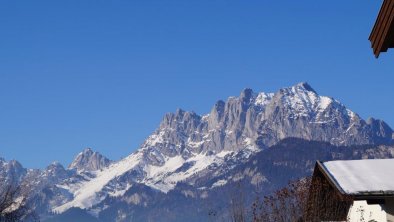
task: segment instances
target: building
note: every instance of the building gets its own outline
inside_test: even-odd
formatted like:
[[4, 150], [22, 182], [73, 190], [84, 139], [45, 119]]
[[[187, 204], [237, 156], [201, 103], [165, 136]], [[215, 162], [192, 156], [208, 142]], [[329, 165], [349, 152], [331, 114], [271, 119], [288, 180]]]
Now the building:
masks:
[[381, 8], [372, 31], [369, 38], [371, 42], [371, 46], [376, 57], [378, 58], [381, 52], [386, 52], [390, 48], [394, 48], [394, 0], [384, 0]]
[[387, 221], [394, 222], [394, 159], [377, 159], [369, 160], [355, 160], [341, 161], [317, 162], [314, 170], [308, 203], [309, 220], [314, 221], [368, 221], [385, 222]]

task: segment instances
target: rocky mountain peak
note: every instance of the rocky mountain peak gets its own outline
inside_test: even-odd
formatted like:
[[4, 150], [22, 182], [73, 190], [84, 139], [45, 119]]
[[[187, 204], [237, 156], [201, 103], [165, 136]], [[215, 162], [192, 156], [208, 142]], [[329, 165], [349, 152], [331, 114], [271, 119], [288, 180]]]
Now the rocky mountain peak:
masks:
[[253, 147], [264, 148], [275, 144], [282, 139], [290, 137], [329, 142], [336, 145], [351, 145], [387, 143], [392, 140], [392, 129], [381, 120], [364, 121], [355, 113], [333, 98], [319, 95], [307, 82], [302, 82], [293, 86], [281, 89], [276, 93], [267, 93], [263, 92], [255, 93], [249, 88], [242, 90], [239, 97], [229, 97], [226, 102], [221, 100], [215, 103], [210, 113], [202, 117], [194, 113], [179, 109], [174, 113], [167, 114], [156, 132], [148, 138], [144, 146], [158, 148], [155, 150], [171, 154], [171, 156], [187, 151], [191, 151], [195, 153], [206, 152], [214, 152], [241, 150], [246, 147]]
[[222, 119], [225, 112], [225, 108], [226, 104], [223, 100], [220, 100], [216, 102], [213, 108], [212, 107], [210, 114], [206, 116], [210, 118], [211, 122], [212, 120], [211, 124], [218, 124]]
[[63, 165], [57, 161], [55, 161], [50, 164], [50, 165], [46, 167], [46, 170], [57, 169], [61, 169], [65, 170]]
[[167, 113], [164, 117], [160, 124], [159, 130], [160, 129], [174, 129], [172, 130], [179, 129], [188, 130], [197, 126], [201, 120], [201, 116], [200, 116], [194, 112], [185, 111], [181, 109], [177, 109], [175, 113]]
[[[255, 93], [250, 89], [243, 90], [238, 97], [231, 97], [225, 101], [219, 100], [213, 107], [210, 113], [203, 116], [180, 109], [165, 115], [160, 125], [145, 141], [138, 150], [127, 157], [113, 164], [109, 164], [109, 160], [93, 150], [88, 148], [79, 153], [63, 177], [52, 177], [50, 172], [58, 170], [61, 175], [61, 167], [55, 164], [52, 171], [48, 170], [43, 174], [51, 181], [59, 181], [59, 178], [68, 178], [53, 190], [60, 196], [65, 195], [51, 208], [57, 212], [63, 212], [73, 207], [79, 207], [88, 209], [100, 203], [105, 196], [115, 199], [128, 193], [137, 184], [167, 193], [172, 190], [176, 190], [178, 186], [212, 188], [226, 183], [235, 178], [230, 178], [212, 183], [206, 184], [213, 175], [226, 175], [226, 170], [240, 165], [254, 155], [271, 150], [275, 150], [274, 145], [287, 138], [297, 138], [310, 141], [320, 141], [342, 146], [390, 143], [394, 132], [387, 124], [380, 120], [371, 119], [366, 121], [350, 110], [338, 101], [332, 98], [319, 95], [308, 83], [300, 83], [294, 86], [282, 89], [275, 93], [267, 93], [263, 92]], [[261, 176], [254, 177], [256, 181], [264, 181], [265, 177]], [[99, 169], [103, 171], [90, 173], [85, 171], [94, 171]], [[279, 153], [277, 159], [283, 159], [283, 155]]]
[[316, 94], [318, 93], [306, 82], [302, 82], [300, 83], [299, 83], [292, 87], [293, 88], [295, 88], [299, 90], [307, 91], [312, 92]]
[[215, 104], [212, 110], [213, 111], [217, 112], [218, 113], [223, 113], [225, 108], [226, 103], [222, 100], [218, 100]]
[[249, 88], [246, 88], [243, 90], [242, 91], [239, 98], [242, 101], [249, 102], [253, 99], [254, 95], [253, 90]]
[[0, 166], [0, 180], [4, 180], [10, 182], [16, 182], [20, 181], [21, 178], [26, 175], [27, 171], [18, 161], [14, 160], [7, 162], [4, 159], [4, 161]]
[[67, 171], [64, 167], [63, 165], [56, 161], [55, 161], [45, 168], [46, 169], [42, 172], [44, 176], [45, 177], [49, 180], [58, 180], [66, 178], [69, 175]]
[[276, 94], [275, 92], [275, 97], [296, 97], [308, 100], [313, 99], [315, 98], [313, 97], [319, 97], [318, 93], [307, 83], [306, 82], [302, 82], [293, 86], [280, 89]]
[[12, 160], [8, 162], [8, 167], [11, 168], [17, 169], [21, 169], [24, 167], [16, 160]]
[[99, 153], [98, 152], [94, 152], [91, 148], [87, 148], [77, 155], [73, 162], [69, 165], [68, 169], [74, 169], [80, 171], [93, 171], [102, 169], [108, 166], [111, 162], [111, 161]]
[[86, 148], [81, 152], [85, 155], [93, 155], [94, 154], [94, 150], [93, 152], [92, 148], [88, 147]]

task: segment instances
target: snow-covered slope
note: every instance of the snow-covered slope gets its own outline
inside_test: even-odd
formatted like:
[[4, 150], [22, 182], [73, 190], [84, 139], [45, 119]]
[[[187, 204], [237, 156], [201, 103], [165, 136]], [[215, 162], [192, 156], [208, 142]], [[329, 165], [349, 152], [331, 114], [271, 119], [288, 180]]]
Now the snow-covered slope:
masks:
[[[151, 163], [148, 157], [149, 154], [145, 148], [134, 153], [122, 160], [112, 164], [106, 168], [96, 171], [91, 172], [92, 176], [71, 184], [67, 182], [56, 186], [70, 192], [73, 196], [73, 200], [53, 208], [53, 212], [61, 213], [72, 207], [78, 207], [84, 209], [89, 208], [102, 201], [108, 196], [120, 196], [136, 183], [141, 183], [165, 193], [173, 189], [178, 182], [186, 181], [197, 174], [207, 170], [211, 165], [222, 165], [226, 157], [233, 156], [235, 152], [227, 151], [223, 151], [216, 154], [209, 154], [203, 153], [197, 154], [193, 154], [187, 159], [181, 156], [177, 156], [171, 157], [162, 155], [162, 165], [158, 166]], [[245, 159], [253, 153], [258, 151], [256, 148], [248, 147], [247, 155], [244, 156]], [[125, 180], [121, 177], [130, 173], [135, 173], [133, 177]]]
[[99, 170], [92, 172], [94, 177], [79, 181], [77, 184], [72, 184], [71, 187], [68, 183], [59, 185], [57, 186], [68, 191], [73, 194], [73, 200], [62, 205], [54, 208], [54, 211], [60, 213], [72, 207], [78, 207], [84, 209], [90, 207], [98, 202], [103, 199], [97, 195], [110, 181], [119, 176], [134, 168], [141, 161], [142, 157], [141, 153], [138, 153], [131, 155], [120, 161], [109, 166], [101, 171]]
[[[73, 207], [88, 209], [100, 203], [108, 197], [119, 198], [128, 190], [140, 185], [148, 187], [164, 194], [170, 192], [180, 183], [190, 186], [207, 186], [203, 189], [213, 189], [224, 185], [228, 182], [223, 178], [216, 181], [210, 181], [213, 176], [217, 178], [244, 162], [251, 156], [289, 137], [328, 142], [337, 145], [383, 144], [392, 142], [393, 130], [381, 120], [370, 119], [366, 121], [333, 98], [320, 95], [306, 83], [301, 83], [294, 86], [281, 89], [275, 93], [256, 93], [249, 89], [244, 89], [238, 97], [231, 97], [224, 101], [219, 100], [208, 114], [201, 116], [193, 112], [189, 112], [179, 109], [174, 113], [166, 114], [159, 126], [134, 153], [119, 161], [113, 162], [88, 148], [80, 153], [66, 170], [56, 164], [44, 171], [24, 171], [15, 163], [13, 169], [19, 172], [21, 178], [30, 175], [39, 186], [32, 186], [39, 190], [46, 186], [51, 194], [45, 196], [49, 210], [61, 213]], [[9, 166], [0, 160], [0, 169]], [[62, 176], [52, 177], [53, 171]], [[256, 181], [265, 180], [260, 174]]]
[[[77, 157], [71, 168], [90, 166], [92, 172], [90, 176], [73, 184], [65, 183], [58, 186], [70, 192], [74, 198], [70, 201], [54, 208], [58, 213], [73, 207], [88, 208], [98, 203], [108, 196], [119, 196], [136, 183], [141, 183], [165, 193], [173, 189], [178, 182], [185, 182], [193, 186], [196, 175], [205, 175], [210, 168], [223, 165], [226, 155], [235, 157], [241, 151], [248, 150], [253, 153], [272, 145], [287, 137], [293, 137], [330, 142], [339, 145], [370, 144], [391, 141], [392, 130], [384, 122], [377, 120], [368, 123], [336, 100], [332, 98], [318, 95], [307, 83], [301, 83], [294, 86], [282, 89], [275, 93], [255, 93], [250, 89], [244, 89], [239, 97], [230, 97], [226, 102], [218, 101], [209, 114], [203, 116], [181, 110], [165, 115], [158, 129], [142, 144], [141, 148], [127, 158], [103, 168], [91, 167], [98, 165], [93, 163], [101, 162], [93, 157], [92, 150], [86, 150]], [[379, 125], [374, 132], [373, 125]]]

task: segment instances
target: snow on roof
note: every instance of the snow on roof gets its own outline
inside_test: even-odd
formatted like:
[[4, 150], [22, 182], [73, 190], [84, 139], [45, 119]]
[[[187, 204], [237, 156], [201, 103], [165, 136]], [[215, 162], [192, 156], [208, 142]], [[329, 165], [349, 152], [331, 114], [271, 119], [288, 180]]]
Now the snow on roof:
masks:
[[326, 171], [332, 178], [337, 185], [347, 194], [355, 195], [376, 194], [382, 195], [383, 194], [394, 194], [394, 159], [367, 159], [365, 160], [332, 161], [322, 163]]

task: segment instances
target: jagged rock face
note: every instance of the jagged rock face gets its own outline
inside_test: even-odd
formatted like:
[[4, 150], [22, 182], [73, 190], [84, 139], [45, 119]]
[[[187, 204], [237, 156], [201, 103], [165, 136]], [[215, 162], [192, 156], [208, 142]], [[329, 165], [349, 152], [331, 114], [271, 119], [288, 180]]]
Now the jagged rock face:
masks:
[[43, 170], [35, 169], [30, 169], [24, 168], [17, 160], [12, 160], [8, 162], [3, 159], [0, 159], [0, 177], [1, 181], [5, 181], [11, 183], [19, 183], [20, 185], [30, 187], [31, 189], [35, 189], [43, 187], [49, 185], [53, 185], [62, 181], [72, 175], [72, 171], [68, 171], [59, 163], [55, 162], [53, 163]]
[[[275, 93], [255, 93], [250, 89], [243, 90], [239, 97], [230, 97], [226, 102], [219, 100], [214, 106], [209, 114], [202, 116], [179, 109], [174, 113], [170, 113], [165, 115], [158, 129], [144, 142], [139, 150], [129, 158], [134, 161], [131, 167], [126, 174], [118, 177], [109, 184], [127, 184], [125, 181], [139, 182], [166, 192], [172, 189], [178, 181], [184, 181], [193, 184], [200, 179], [190, 175], [198, 172], [199, 176], [210, 173], [208, 165], [213, 164], [220, 165], [229, 160], [224, 158], [226, 154], [231, 153], [233, 157], [242, 150], [248, 155], [274, 145], [285, 138], [298, 138], [317, 141], [328, 142], [334, 145], [340, 145], [344, 146], [370, 144], [384, 144], [392, 142], [392, 129], [382, 121], [373, 119], [365, 121], [338, 101], [332, 98], [318, 95], [307, 83], [301, 83], [291, 87], [282, 89]], [[244, 159], [236, 157], [238, 162]]]
[[[393, 130], [381, 120], [373, 120], [365, 121], [338, 101], [332, 98], [318, 95], [307, 83], [301, 83], [291, 87], [282, 89], [275, 93], [255, 93], [250, 89], [244, 89], [239, 97], [230, 97], [227, 102], [218, 101], [209, 114], [202, 117], [194, 113], [181, 110], [166, 115], [156, 132], [147, 139], [142, 147], [150, 151], [157, 150], [168, 156], [182, 155], [187, 158], [191, 153], [220, 152], [224, 150], [235, 151], [242, 149], [248, 146], [256, 146], [260, 148], [271, 146], [283, 139], [291, 137], [327, 142], [336, 145], [384, 144], [392, 141]], [[160, 165], [161, 160], [152, 158], [152, 162]]]
[[100, 170], [108, 166], [111, 162], [110, 160], [100, 154], [100, 153], [92, 151], [92, 149], [90, 148], [86, 148], [83, 152], [79, 153], [74, 160], [69, 166], [69, 169], [74, 169], [78, 171], [91, 171]]
[[[370, 127], [372, 132], [373, 132], [375, 137], [378, 139], [380, 139], [380, 141], [378, 140], [379, 143], [387, 143], [388, 138], [390, 138], [390, 134], [393, 135], [394, 135], [394, 134], [391, 129], [385, 122], [381, 120], [377, 120], [373, 118], [369, 118], [367, 121], [367, 123]], [[394, 139], [394, 137], [391, 138]]]
[[4, 182], [5, 184], [12, 183], [19, 183], [27, 173], [27, 169], [23, 168], [23, 167], [18, 161], [14, 160], [12, 160], [8, 162], [3, 159], [0, 159], [0, 181]]
[[61, 180], [66, 178], [70, 176], [71, 175], [70, 172], [65, 169], [60, 163], [56, 162], [55, 162], [51, 164], [42, 171], [42, 175], [52, 181], [53, 180]]
[[[163, 195], [174, 190], [180, 184], [197, 189], [203, 187], [209, 189], [224, 185], [226, 179], [236, 182], [240, 177], [231, 173], [231, 169], [248, 161], [250, 157], [261, 151], [268, 151], [273, 145], [286, 138], [299, 138], [307, 140], [321, 141], [343, 146], [369, 144], [382, 144], [391, 143], [394, 135], [392, 129], [381, 120], [370, 119], [365, 121], [333, 98], [318, 95], [307, 83], [301, 83], [291, 87], [282, 89], [275, 93], [255, 93], [250, 89], [244, 89], [239, 97], [231, 97], [225, 101], [218, 100], [209, 114], [202, 116], [195, 113], [179, 110], [165, 115], [159, 127], [142, 145], [138, 150], [120, 161], [112, 162], [98, 153], [87, 148], [77, 156], [67, 170], [57, 164], [53, 164], [43, 171], [20, 169], [14, 164], [20, 175], [35, 184], [33, 188], [40, 194], [46, 194], [41, 198], [46, 210], [63, 213], [74, 206], [100, 213], [103, 208], [91, 208], [99, 205], [105, 199], [120, 199], [130, 189], [140, 184]], [[265, 177], [252, 170], [243, 171], [250, 176], [252, 184], [265, 182]], [[140, 195], [130, 196], [129, 202], [138, 205], [148, 199]], [[387, 156], [393, 149], [379, 151], [379, 156]], [[0, 158], [0, 174], [7, 164]], [[213, 177], [221, 179], [212, 181]], [[226, 178], [222, 175], [231, 175]]]
[[367, 122], [362, 119], [355, 113], [348, 109], [341, 103], [329, 97], [320, 96], [305, 83], [303, 83], [290, 88], [282, 89], [274, 95], [271, 103], [267, 104], [258, 132], [258, 143], [262, 145], [266, 145], [270, 146], [282, 139], [290, 137], [302, 138], [303, 139], [329, 142], [335, 145], [352, 145], [388, 143], [392, 140], [389, 135], [394, 131], [382, 121], [378, 120]]

